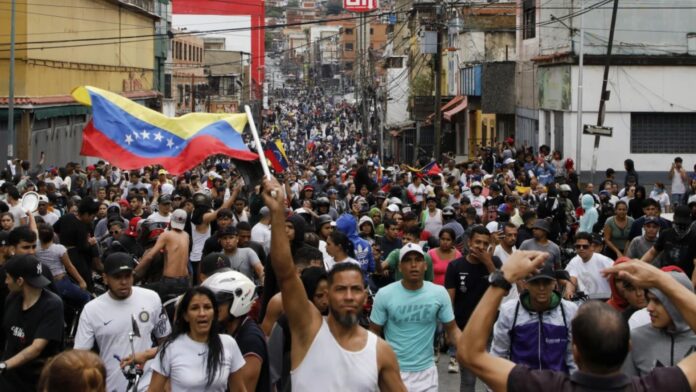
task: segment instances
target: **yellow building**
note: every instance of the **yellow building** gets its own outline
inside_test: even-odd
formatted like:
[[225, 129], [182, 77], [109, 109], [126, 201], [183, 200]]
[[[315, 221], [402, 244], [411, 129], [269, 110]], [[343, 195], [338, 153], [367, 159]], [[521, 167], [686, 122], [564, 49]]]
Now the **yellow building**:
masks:
[[[159, 106], [159, 94], [153, 90], [153, 72], [155, 60], [155, 24], [158, 20], [159, 0], [65, 0], [50, 2], [42, 0], [16, 0], [14, 112], [16, 141], [15, 156], [37, 162], [41, 151], [45, 151], [47, 164], [63, 165], [69, 160], [78, 161], [82, 130], [88, 118], [88, 108], [77, 105], [69, 93], [79, 85], [91, 85], [119, 93], [152, 107]], [[10, 44], [10, 7], [7, 2], [0, 10], [0, 149], [7, 150], [8, 138], [9, 52]]]

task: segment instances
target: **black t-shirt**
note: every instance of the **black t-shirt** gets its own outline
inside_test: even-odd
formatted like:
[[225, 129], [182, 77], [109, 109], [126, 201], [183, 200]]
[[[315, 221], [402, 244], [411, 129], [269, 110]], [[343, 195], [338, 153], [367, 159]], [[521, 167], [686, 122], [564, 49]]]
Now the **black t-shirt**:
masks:
[[62, 343], [64, 326], [63, 305], [61, 299], [56, 295], [47, 290], [42, 290], [41, 295], [36, 303], [26, 311], [22, 310], [22, 294], [10, 294], [5, 304], [5, 312], [2, 327], [5, 338], [5, 349], [2, 356], [4, 362], [32, 344], [34, 340], [39, 338], [49, 340], [48, 344], [37, 358], [18, 368], [12, 369], [3, 374], [4, 381], [13, 386], [14, 390], [36, 390], [36, 385], [42, 368], [48, 358], [60, 352], [62, 348]]
[[[489, 285], [487, 278], [489, 273], [483, 263], [473, 264], [467, 261], [465, 257], [461, 257], [452, 261], [448, 266], [446, 271], [444, 284], [446, 289], [455, 289], [454, 304], [454, 311], [456, 323], [460, 329], [464, 328], [475, 308]], [[498, 268], [503, 264], [499, 258], [494, 256], [493, 261], [494, 265]]]
[[390, 240], [388, 237], [384, 236], [381, 241], [381, 251], [384, 256], [385, 257], [391, 253], [394, 249], [399, 249], [403, 246], [402, 241], [401, 239], [397, 238]]
[[672, 392], [683, 391], [690, 391], [689, 383], [682, 370], [677, 367], [657, 367], [645, 376], [630, 378], [623, 374], [619, 374], [611, 376], [598, 376], [579, 371], [571, 375], [561, 372], [556, 372], [548, 370], [534, 370], [522, 365], [518, 365], [513, 368], [508, 377], [507, 388], [509, 392], [544, 391], [556, 391], [560, 392], [569, 391], [633, 391], [637, 392], [646, 391], [668, 391]]
[[270, 392], [269, 357], [265, 335], [256, 322], [251, 319], [246, 319], [239, 328], [234, 337], [241, 351], [243, 356], [253, 355], [259, 358], [262, 362], [261, 369], [255, 391], [258, 392]]
[[678, 266], [685, 272], [688, 277], [691, 277], [694, 270], [694, 265], [693, 261], [696, 256], [696, 232], [690, 231], [684, 238], [679, 239], [674, 229], [671, 228], [661, 231], [654, 247], [658, 252], [665, 252], [660, 256], [661, 266], [674, 265]]
[[217, 233], [206, 239], [202, 252], [202, 256], [204, 257], [209, 254], [212, 253], [218, 252], [222, 252], [222, 249]]

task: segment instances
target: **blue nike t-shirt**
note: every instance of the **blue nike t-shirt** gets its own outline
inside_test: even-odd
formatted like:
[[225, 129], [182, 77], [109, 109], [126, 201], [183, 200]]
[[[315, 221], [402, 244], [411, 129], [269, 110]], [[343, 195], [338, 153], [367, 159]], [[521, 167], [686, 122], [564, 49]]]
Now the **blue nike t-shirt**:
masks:
[[386, 340], [395, 351], [401, 371], [412, 372], [422, 371], [434, 366], [433, 355], [434, 336], [438, 321], [442, 323], [448, 323], [454, 320], [454, 314], [450, 299], [444, 287], [425, 281], [423, 287], [417, 290], [409, 290], [403, 287], [401, 281], [397, 281], [380, 289], [375, 298], [370, 318], [373, 323], [382, 326]]

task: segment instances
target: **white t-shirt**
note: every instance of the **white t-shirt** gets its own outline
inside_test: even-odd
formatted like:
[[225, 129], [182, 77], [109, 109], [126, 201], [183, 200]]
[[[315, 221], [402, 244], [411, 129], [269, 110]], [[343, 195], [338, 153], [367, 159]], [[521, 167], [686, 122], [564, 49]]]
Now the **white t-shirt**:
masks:
[[270, 248], [271, 234], [270, 225], [264, 224], [260, 222], [252, 226], [251, 235], [251, 240], [260, 243], [263, 247], [264, 250], [267, 255], [270, 254]]
[[[503, 248], [499, 243], [494, 249], [493, 256], [499, 258], [504, 265], [510, 256]], [[516, 284], [512, 284], [512, 287], [507, 295], [502, 299], [501, 305], [509, 301], [514, 300], [516, 301], [519, 297], [519, 293]], [[515, 246], [513, 246], [512, 249], [513, 252], [517, 250]]]
[[33, 215], [35, 217], [41, 217], [44, 221], [46, 223], [52, 226], [58, 221], [59, 217], [56, 213], [49, 211], [47, 211], [46, 215], [41, 215], [37, 212], [34, 212]]
[[484, 203], [486, 202], [486, 198], [481, 195], [477, 195], [479, 196], [474, 196], [470, 198], [471, 204], [471, 206], [475, 208], [478, 216], [480, 217], [483, 215], [483, 211]]
[[[96, 342], [100, 350], [100, 356], [105, 365], [107, 373], [107, 391], [125, 391], [128, 383], [120, 368], [120, 363], [113, 355], [124, 358], [131, 354], [131, 350], [128, 335], [132, 328], [131, 316], [136, 320], [141, 338], [134, 337], [134, 345], [136, 353], [152, 348], [151, 333], [157, 338], [167, 337], [171, 332], [170, 323], [163, 309], [159, 295], [155, 291], [133, 286], [131, 295], [126, 300], [116, 300], [111, 297], [108, 292], [87, 303], [81, 314], [75, 340], [74, 349], [91, 350]], [[139, 383], [138, 391], [146, 391], [150, 384], [152, 360], [145, 363], [143, 375]]]
[[414, 195], [415, 201], [417, 203], [423, 202], [426, 194], [426, 189], [424, 185], [420, 183], [419, 187], [414, 185], [416, 184], [410, 183], [407, 188], [408, 192], [409, 192]]
[[229, 375], [244, 367], [245, 361], [235, 340], [230, 335], [219, 334], [222, 343], [223, 353], [223, 360], [211, 385], [207, 385], [207, 366], [208, 344], [194, 341], [185, 333], [179, 336], [167, 346], [163, 356], [160, 350], [152, 362], [152, 370], [169, 378], [172, 392], [182, 391], [187, 392], [207, 391], [205, 392], [227, 391]]
[[577, 278], [578, 284], [577, 291], [582, 291], [592, 299], [611, 298], [611, 289], [608, 280], [602, 276], [601, 271], [612, 266], [613, 262], [611, 259], [598, 253], [594, 253], [590, 260], [584, 263], [580, 256], [576, 256], [570, 261], [565, 270], [573, 277]]
[[147, 222], [162, 223], [169, 224], [171, 220], [171, 213], [166, 216], [161, 215], [159, 212], [158, 212], [151, 214], [146, 220]]

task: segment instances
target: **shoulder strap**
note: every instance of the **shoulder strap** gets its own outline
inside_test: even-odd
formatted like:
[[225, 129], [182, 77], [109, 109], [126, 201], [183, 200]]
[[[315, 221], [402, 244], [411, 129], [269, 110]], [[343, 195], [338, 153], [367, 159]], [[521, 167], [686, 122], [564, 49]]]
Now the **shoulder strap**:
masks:
[[562, 298], [560, 303], [561, 304], [559, 304], [563, 320], [564, 326], [567, 330], [567, 322], [565, 313], [563, 305], [563, 301]]
[[516, 324], [519, 309], [520, 305], [519, 299], [516, 305], [512, 324], [508, 332], [509, 337], [510, 341], [509, 347], [511, 351], [512, 349], [514, 337], [514, 328]]

